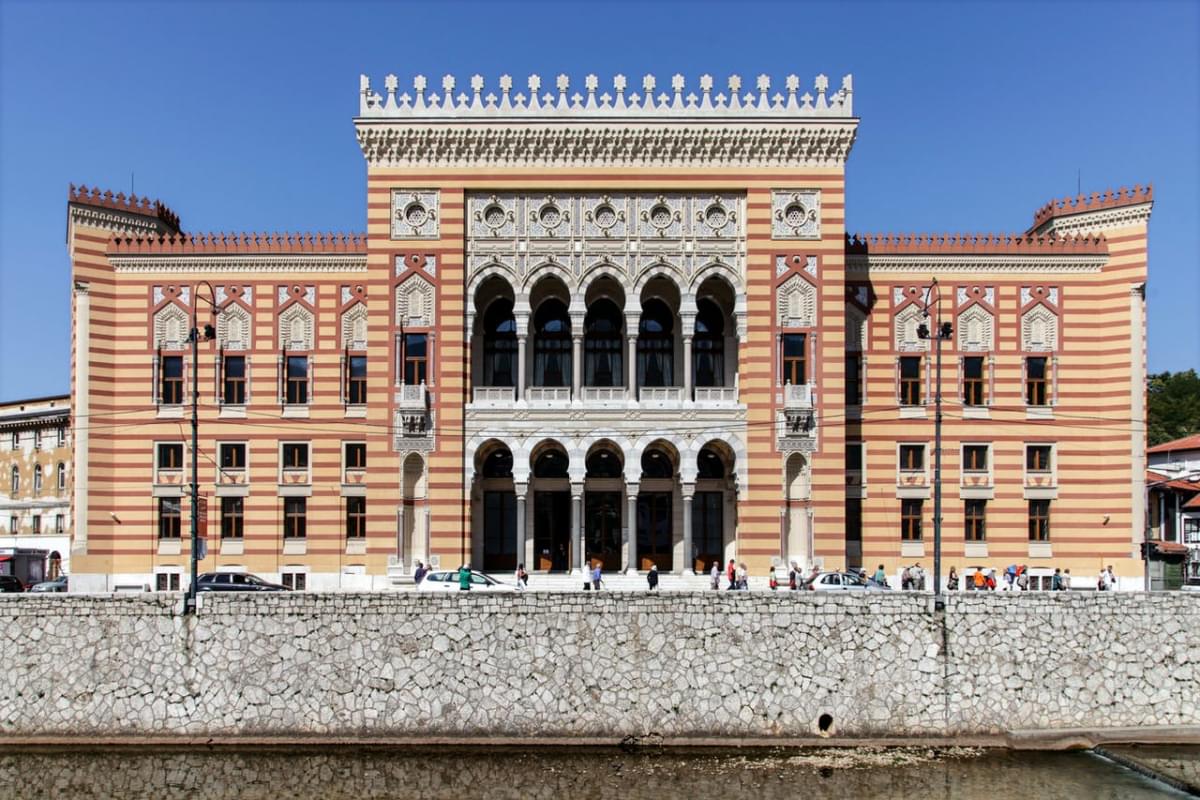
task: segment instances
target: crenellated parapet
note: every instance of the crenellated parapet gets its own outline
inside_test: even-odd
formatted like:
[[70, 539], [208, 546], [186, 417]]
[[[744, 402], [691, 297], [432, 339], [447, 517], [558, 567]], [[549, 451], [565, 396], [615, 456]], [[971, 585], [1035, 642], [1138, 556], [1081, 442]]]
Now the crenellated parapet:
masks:
[[620, 74], [602, 89], [597, 75], [587, 75], [579, 92], [566, 74], [556, 76], [552, 92], [535, 73], [519, 88], [507, 74], [491, 87], [477, 74], [462, 88], [454, 76], [445, 76], [438, 91], [421, 75], [414, 77], [411, 90], [402, 90], [396, 75], [387, 75], [381, 95], [366, 76], [360, 77], [360, 111], [356, 124], [360, 145], [371, 167], [521, 167], [656, 166], [683, 167], [742, 166], [842, 166], [855, 137], [852, 76], [847, 75], [835, 91], [825, 75], [818, 75], [809, 90], [802, 91], [799, 77], [789, 74], [780, 85], [760, 74], [750, 88], [736, 75], [729, 77], [723, 91], [709, 74], [690, 87], [679, 73], [661, 86], [653, 75], [643, 77], [639, 90]]
[[1132, 189], [1122, 187], [1115, 191], [1095, 192], [1090, 195], [1083, 194], [1049, 202], [1035, 212], [1034, 222], [1029, 231], [1036, 234], [1095, 233], [1136, 224], [1143, 224], [1148, 221], [1153, 203], [1153, 187], [1149, 184], [1144, 187], [1136, 184]]
[[846, 233], [846, 254], [851, 255], [887, 254], [990, 255], [1031, 254], [1054, 255], [1102, 254], [1108, 253], [1107, 244], [1103, 236], [1038, 236], [1025, 234], [967, 233], [908, 233], [852, 234]]
[[180, 230], [180, 217], [159, 200], [89, 187], [70, 184], [68, 191], [68, 218], [71, 225], [78, 224], [109, 231], [115, 235], [132, 237], [179, 234]]
[[137, 238], [114, 237], [108, 244], [108, 253], [113, 256], [154, 255], [241, 255], [264, 254], [321, 253], [366, 254], [367, 238], [363, 233], [210, 233], [205, 234], [183, 234], [172, 236]]

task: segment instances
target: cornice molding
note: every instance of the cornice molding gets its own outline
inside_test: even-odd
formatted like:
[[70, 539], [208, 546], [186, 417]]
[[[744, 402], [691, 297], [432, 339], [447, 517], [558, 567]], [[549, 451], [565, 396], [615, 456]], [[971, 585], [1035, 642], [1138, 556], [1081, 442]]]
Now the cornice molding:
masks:
[[374, 120], [361, 118], [355, 121], [358, 140], [369, 166], [394, 168], [595, 167], [764, 167], [783, 168], [844, 166], [856, 134], [857, 119], [802, 122], [776, 122], [733, 119], [694, 123], [672, 120], [649, 122], [643, 120], [579, 122], [555, 121], [466, 123], [454, 120]]
[[867, 273], [902, 273], [936, 271], [963, 273], [1033, 273], [1050, 274], [1095, 273], [1100, 272], [1107, 261], [1107, 256], [984, 256], [980, 255], [944, 256], [915, 254], [911, 255], [846, 255], [846, 268], [848, 272]]
[[68, 208], [69, 220], [72, 225], [83, 225], [108, 231], [127, 236], [159, 235], [164, 229], [162, 225], [157, 219], [136, 213], [76, 205], [72, 203]]
[[1065, 216], [1055, 217], [1034, 230], [1039, 234], [1085, 234], [1102, 232], [1129, 226], [1148, 223], [1154, 203], [1148, 202], [1142, 204], [1104, 209], [1096, 211], [1086, 211]]
[[115, 273], [125, 273], [214, 272], [235, 273], [337, 272], [348, 272], [367, 271], [367, 256], [363, 254], [289, 254], [285, 255], [230, 255], [194, 256], [180, 255], [108, 256]]

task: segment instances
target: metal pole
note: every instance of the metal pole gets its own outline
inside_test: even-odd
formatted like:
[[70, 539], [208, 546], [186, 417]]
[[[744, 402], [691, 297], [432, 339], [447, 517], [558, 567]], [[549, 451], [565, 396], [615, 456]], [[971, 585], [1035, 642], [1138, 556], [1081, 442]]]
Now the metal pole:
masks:
[[942, 450], [942, 336], [939, 313], [939, 324], [936, 330], [936, 374], [935, 397], [935, 440], [934, 491], [934, 572], [933, 580], [934, 586], [935, 603], [941, 603], [941, 491], [942, 487], [941, 472]]
[[191, 409], [191, 479], [190, 502], [190, 581], [185, 606], [186, 611], [195, 611], [198, 553], [198, 403], [199, 392], [198, 369], [198, 343], [199, 333], [196, 320], [196, 302], [193, 302], [192, 315], [192, 324], [190, 333], [192, 366], [190, 375], [192, 396]]
[[[1151, 536], [1151, 522], [1149, 504], [1149, 494], [1151, 486], [1143, 481], [1144, 507], [1144, 516], [1142, 556], [1144, 565], [1144, 592], [1151, 592], [1151, 571], [1149, 555]], [[1162, 521], [1160, 515], [1160, 526]]]

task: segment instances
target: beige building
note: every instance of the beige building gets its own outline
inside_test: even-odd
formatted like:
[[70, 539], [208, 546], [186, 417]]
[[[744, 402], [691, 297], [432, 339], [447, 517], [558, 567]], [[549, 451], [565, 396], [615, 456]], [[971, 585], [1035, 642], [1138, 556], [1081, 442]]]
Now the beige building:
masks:
[[50, 578], [69, 572], [71, 525], [71, 496], [73, 481], [69, 396], [56, 396], [0, 403], [0, 562], [9, 559], [16, 550], [44, 551], [39, 577]]

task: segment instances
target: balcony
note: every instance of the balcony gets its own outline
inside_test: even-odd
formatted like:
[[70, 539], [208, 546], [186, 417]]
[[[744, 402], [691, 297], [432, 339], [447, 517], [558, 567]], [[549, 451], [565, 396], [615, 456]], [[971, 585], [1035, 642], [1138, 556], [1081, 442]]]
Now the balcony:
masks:
[[515, 387], [473, 387], [472, 403], [480, 407], [502, 407], [512, 405], [515, 401]]
[[694, 401], [699, 404], [714, 405], [725, 405], [737, 403], [739, 391], [735, 378], [735, 385], [730, 387], [722, 386], [694, 386], [693, 395]]
[[653, 405], [674, 405], [681, 404], [684, 399], [684, 387], [640, 387], [639, 392], [639, 399], [642, 404]]
[[606, 387], [581, 387], [582, 400], [586, 405], [619, 406], [625, 404], [627, 397], [627, 390], [624, 386]]
[[789, 384], [784, 385], [783, 402], [785, 412], [792, 411], [807, 411], [813, 409], [813, 397], [812, 386], [808, 384]]
[[782, 451], [791, 451], [810, 452], [815, 448], [816, 434], [816, 419], [814, 411], [814, 397], [813, 387], [808, 384], [784, 384], [782, 396], [782, 414], [777, 446]]
[[569, 405], [571, 401], [571, 387], [551, 387], [531, 386], [526, 391], [526, 399], [529, 404], [543, 406], [556, 406]]

